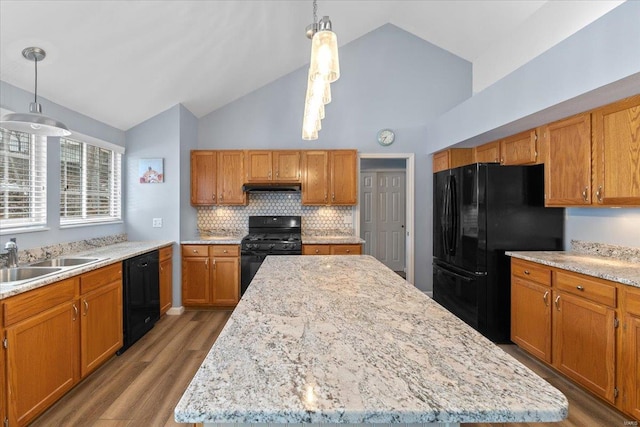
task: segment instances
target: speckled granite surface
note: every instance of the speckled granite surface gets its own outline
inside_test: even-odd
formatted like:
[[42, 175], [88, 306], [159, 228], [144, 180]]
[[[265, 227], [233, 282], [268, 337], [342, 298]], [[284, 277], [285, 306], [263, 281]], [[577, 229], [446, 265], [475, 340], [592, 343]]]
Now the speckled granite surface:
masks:
[[103, 246], [77, 252], [73, 253], [67, 251], [64, 256], [92, 257], [99, 258], [99, 261], [76, 267], [71, 267], [63, 268], [58, 272], [32, 280], [22, 282], [16, 285], [0, 284], [0, 299], [2, 299], [44, 286], [48, 284], [96, 269], [138, 255], [163, 247], [174, 244], [170, 241], [148, 241], [142, 242], [126, 241], [111, 245]]
[[354, 235], [334, 235], [326, 236], [318, 235], [302, 235], [302, 243], [305, 244], [361, 244], [365, 242], [362, 238]]
[[177, 422], [234, 423], [353, 423], [513, 422], [558, 421], [567, 416], [568, 402], [561, 393], [421, 292], [370, 256], [278, 256], [267, 257], [175, 409], [175, 418]]
[[506, 252], [507, 255], [553, 267], [584, 274], [640, 288], [640, 248], [631, 248], [578, 241], [573, 240], [572, 245], [572, 251], [516, 251]]
[[205, 236], [197, 236], [190, 239], [185, 239], [180, 241], [181, 244], [202, 244], [206, 245], [225, 244], [235, 244], [240, 245], [242, 238], [247, 234], [227, 235]]

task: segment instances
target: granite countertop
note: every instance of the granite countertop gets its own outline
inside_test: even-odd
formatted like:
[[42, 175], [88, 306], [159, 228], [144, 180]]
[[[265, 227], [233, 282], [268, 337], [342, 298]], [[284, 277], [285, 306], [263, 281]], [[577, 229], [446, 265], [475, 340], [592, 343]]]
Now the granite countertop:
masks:
[[637, 261], [614, 258], [610, 256], [603, 256], [571, 251], [566, 252], [562, 251], [513, 251], [505, 253], [506, 255], [538, 263], [549, 266], [571, 271], [612, 281], [636, 287], [640, 287], [640, 267]]
[[159, 248], [172, 245], [175, 242], [169, 241], [127, 241], [111, 245], [97, 247], [94, 249], [73, 253], [65, 253], [63, 257], [88, 257], [99, 258], [99, 261], [74, 267], [66, 267], [56, 273], [44, 276], [31, 280], [21, 282], [15, 285], [4, 284], [0, 284], [0, 299], [6, 298], [26, 292], [49, 284], [112, 264]]
[[175, 421], [185, 423], [375, 423], [552, 422], [567, 418], [568, 402], [560, 392], [371, 256], [335, 256], [287, 256], [267, 257], [175, 409]]
[[305, 244], [362, 244], [366, 241], [357, 236], [353, 235], [308, 235], [302, 234], [302, 243]]
[[203, 235], [197, 236], [191, 239], [187, 239], [181, 240], [180, 244], [204, 244], [208, 245], [217, 244], [234, 244], [239, 245], [247, 233], [243, 233], [223, 235]]

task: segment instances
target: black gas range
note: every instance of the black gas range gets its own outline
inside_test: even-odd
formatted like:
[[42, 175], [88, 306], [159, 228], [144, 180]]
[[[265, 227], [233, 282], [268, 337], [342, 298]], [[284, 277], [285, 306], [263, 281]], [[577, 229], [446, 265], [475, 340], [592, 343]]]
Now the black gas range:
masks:
[[241, 246], [241, 295], [245, 292], [263, 260], [269, 255], [302, 255], [301, 228], [301, 216], [249, 216], [249, 234], [242, 239]]

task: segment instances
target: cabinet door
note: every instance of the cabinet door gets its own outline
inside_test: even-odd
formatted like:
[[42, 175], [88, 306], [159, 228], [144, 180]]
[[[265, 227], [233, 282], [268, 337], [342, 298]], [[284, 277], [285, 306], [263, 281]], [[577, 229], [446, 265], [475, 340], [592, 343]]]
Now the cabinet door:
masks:
[[213, 304], [217, 305], [226, 306], [236, 305], [239, 301], [240, 279], [240, 269], [239, 258], [235, 257], [217, 257], [213, 259]]
[[217, 158], [215, 151], [191, 151], [191, 204], [195, 206], [200, 205], [212, 205], [216, 204], [216, 200]]
[[501, 164], [506, 165], [514, 165], [531, 164], [536, 163], [537, 159], [536, 138], [536, 131], [534, 130], [529, 131], [514, 135], [501, 141]]
[[273, 167], [276, 181], [293, 182], [300, 182], [300, 152], [296, 151], [273, 151]]
[[640, 316], [625, 315], [624, 324], [625, 327], [623, 341], [624, 339], [622, 360], [623, 366], [623, 370], [626, 374], [623, 379], [627, 384], [622, 394], [624, 401], [624, 409], [636, 419], [640, 419]]
[[302, 246], [302, 255], [331, 255], [331, 245], [327, 244], [306, 244]]
[[475, 161], [478, 163], [500, 163], [500, 141], [495, 141], [476, 147], [475, 148]]
[[8, 328], [6, 332], [8, 341], [7, 358], [8, 408], [10, 426], [25, 425], [61, 397], [79, 381], [79, 313], [77, 303], [68, 302], [54, 307]]
[[219, 151], [217, 156], [218, 160], [218, 176], [217, 180], [218, 204], [231, 205], [241, 205], [246, 204], [246, 196], [242, 189], [245, 177], [244, 174], [244, 152], [240, 150], [231, 150], [227, 151]]
[[588, 301], [583, 298], [562, 292], [554, 293], [553, 327], [554, 331], [553, 358], [553, 365], [562, 372], [609, 402], [614, 404], [615, 362], [615, 329], [614, 325], [615, 313], [614, 309]]
[[184, 306], [197, 305], [207, 305], [211, 303], [210, 290], [210, 281], [209, 257], [183, 257], [182, 262], [182, 301]]
[[160, 303], [160, 314], [164, 315], [172, 305], [172, 276], [173, 272], [172, 267], [172, 257], [171, 257], [160, 260], [159, 267]]
[[81, 374], [83, 378], [115, 354], [115, 352], [123, 346], [123, 329], [122, 282], [118, 281], [104, 286], [81, 297], [81, 307]]
[[330, 252], [331, 255], [361, 255], [361, 244], [345, 244], [343, 245], [331, 245]]
[[252, 150], [247, 152], [247, 182], [264, 182], [272, 180], [272, 151], [260, 150], [262, 151]]
[[329, 153], [326, 151], [303, 151], [302, 156], [302, 204], [309, 205], [323, 205], [328, 203], [329, 158]]
[[511, 282], [511, 340], [523, 349], [547, 363], [551, 363], [551, 310], [550, 306], [551, 296], [551, 288], [513, 276]]
[[433, 164], [432, 168], [434, 173], [449, 169], [450, 168], [449, 163], [450, 165], [449, 158], [449, 151], [444, 151], [433, 154]]
[[357, 204], [357, 152], [354, 150], [339, 150], [331, 152], [331, 158], [330, 162], [331, 168], [330, 184], [331, 192], [331, 204], [336, 205], [353, 205]]
[[594, 202], [602, 205], [635, 206], [640, 205], [640, 95], [630, 98], [596, 110], [593, 114], [594, 138]]
[[550, 124], [543, 129], [543, 137], [546, 141], [545, 178], [545, 206], [570, 206], [591, 205], [591, 123], [590, 114], [582, 114], [577, 116]]

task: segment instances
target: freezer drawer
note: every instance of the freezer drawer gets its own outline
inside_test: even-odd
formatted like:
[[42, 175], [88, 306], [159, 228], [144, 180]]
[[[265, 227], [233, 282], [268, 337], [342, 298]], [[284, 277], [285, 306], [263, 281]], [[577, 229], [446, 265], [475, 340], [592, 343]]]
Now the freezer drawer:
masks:
[[475, 329], [480, 331], [485, 328], [485, 324], [486, 313], [484, 313], [486, 305], [486, 276], [468, 275], [458, 271], [434, 264], [433, 269], [434, 280], [433, 287], [433, 299], [452, 313]]

